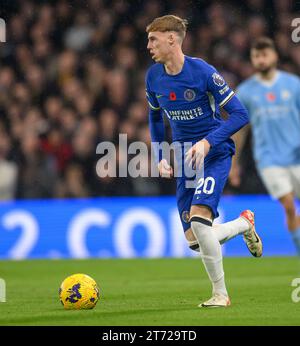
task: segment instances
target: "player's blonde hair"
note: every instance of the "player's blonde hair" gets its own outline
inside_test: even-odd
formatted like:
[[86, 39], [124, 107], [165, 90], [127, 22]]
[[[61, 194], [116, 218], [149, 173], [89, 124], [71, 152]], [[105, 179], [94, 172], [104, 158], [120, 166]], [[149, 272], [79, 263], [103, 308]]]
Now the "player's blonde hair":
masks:
[[186, 34], [188, 22], [187, 20], [174, 15], [166, 15], [164, 16], [155, 18], [146, 28], [147, 33], [156, 31], [161, 32], [173, 31], [177, 33], [178, 33], [179, 37], [183, 40]]

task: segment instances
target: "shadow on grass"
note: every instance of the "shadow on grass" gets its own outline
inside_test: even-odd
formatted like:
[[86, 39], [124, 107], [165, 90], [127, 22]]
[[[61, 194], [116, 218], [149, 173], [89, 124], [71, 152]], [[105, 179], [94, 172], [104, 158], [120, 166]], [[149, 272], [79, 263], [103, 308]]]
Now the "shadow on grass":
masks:
[[[99, 322], [103, 322], [107, 319], [111, 320], [113, 318], [120, 319], [118, 318], [126, 319], [126, 316], [130, 317], [135, 316], [141, 316], [141, 320], [148, 314], [157, 314], [156, 319], [160, 319], [159, 314], [167, 312], [190, 312], [196, 309], [194, 305], [190, 305], [180, 308], [143, 309], [138, 309], [122, 311], [80, 310], [69, 310], [69, 311], [57, 309], [53, 310], [49, 313], [41, 315], [21, 318], [13, 318], [9, 321], [0, 321], [0, 325], [26, 325], [30, 324], [39, 325], [58, 325], [73, 326], [72, 322], [77, 322], [76, 325], [89, 325], [90, 323], [95, 324], [99, 318]], [[59, 322], [63, 322], [60, 325]]]

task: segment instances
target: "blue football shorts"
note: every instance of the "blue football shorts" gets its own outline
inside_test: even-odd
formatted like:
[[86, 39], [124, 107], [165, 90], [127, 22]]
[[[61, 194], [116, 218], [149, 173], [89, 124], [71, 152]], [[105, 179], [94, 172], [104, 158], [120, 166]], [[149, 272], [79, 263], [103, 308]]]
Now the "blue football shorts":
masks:
[[[176, 193], [178, 210], [184, 231], [188, 230], [190, 227], [189, 217], [191, 205], [203, 205], [209, 207], [213, 214], [213, 218], [217, 218], [219, 214], [217, 210], [221, 195], [227, 180], [230, 171], [232, 158], [231, 154], [226, 154], [222, 153], [221, 155], [217, 155], [213, 157], [209, 157], [205, 159], [203, 173], [200, 178], [196, 180], [194, 179], [188, 178], [184, 175], [177, 178], [177, 188]], [[191, 180], [194, 180], [194, 187], [186, 187], [189, 181], [191, 186]]]

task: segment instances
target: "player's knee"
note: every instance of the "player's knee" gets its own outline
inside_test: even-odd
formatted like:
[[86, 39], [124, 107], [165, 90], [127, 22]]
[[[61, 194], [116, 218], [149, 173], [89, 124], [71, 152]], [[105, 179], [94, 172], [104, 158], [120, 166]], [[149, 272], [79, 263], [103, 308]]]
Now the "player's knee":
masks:
[[204, 205], [193, 205], [191, 206], [190, 215], [190, 219], [194, 216], [198, 216], [207, 219], [212, 220], [212, 212], [210, 208]]
[[185, 235], [186, 239], [188, 242], [192, 242], [196, 240], [196, 238], [191, 228], [189, 228], [186, 232], [185, 230]]

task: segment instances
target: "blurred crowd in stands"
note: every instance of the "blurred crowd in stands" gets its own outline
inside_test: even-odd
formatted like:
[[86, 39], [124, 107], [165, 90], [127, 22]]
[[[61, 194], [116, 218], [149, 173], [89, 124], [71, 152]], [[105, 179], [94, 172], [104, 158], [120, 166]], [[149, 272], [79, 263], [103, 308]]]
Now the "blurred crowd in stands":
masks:
[[[280, 54], [280, 68], [300, 75], [300, 46], [291, 41], [291, 21], [300, 13], [293, 1], [285, 0], [207, 1], [108, 0], [40, 1], [27, 0], [11, 1], [7, 0], [1, 8], [1, 17], [6, 20], [7, 42], [0, 44], [0, 199], [25, 198], [61, 198], [95, 196], [144, 195], [174, 194], [176, 182], [157, 178], [98, 178], [95, 167], [99, 157], [96, 153], [96, 145], [104, 140], [118, 143], [118, 133], [127, 133], [128, 142], [143, 141], [150, 147], [150, 138], [148, 128], [148, 107], [145, 97], [144, 73], [152, 62], [146, 48], [148, 39], [144, 29], [155, 17], [167, 14], [174, 14], [189, 19], [189, 30], [184, 43], [185, 54], [204, 58], [218, 69], [233, 89], [253, 72], [249, 59], [249, 46], [254, 39], [262, 35], [268, 35], [274, 38]], [[265, 193], [264, 189], [256, 173], [251, 152], [251, 136], [243, 156], [243, 179], [240, 187], [226, 186], [225, 193]]]

